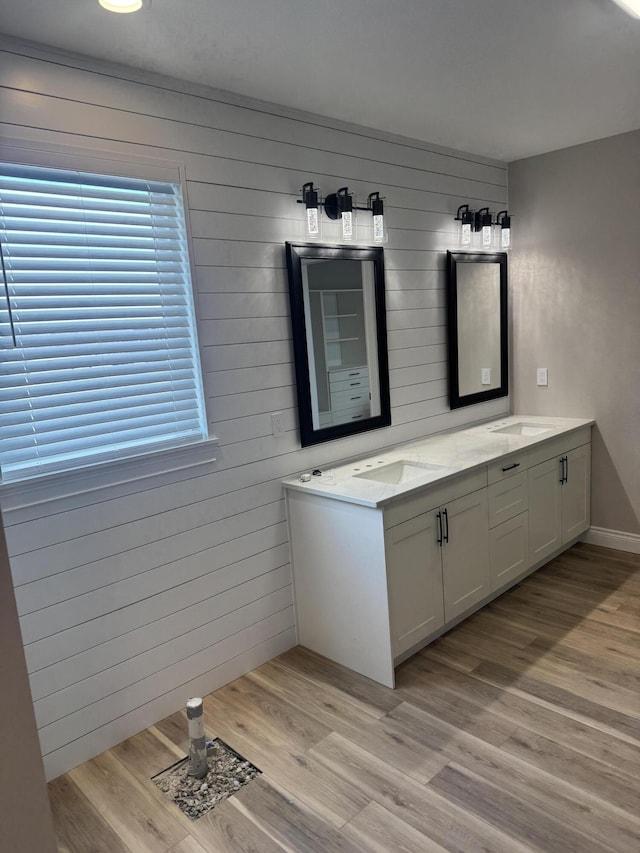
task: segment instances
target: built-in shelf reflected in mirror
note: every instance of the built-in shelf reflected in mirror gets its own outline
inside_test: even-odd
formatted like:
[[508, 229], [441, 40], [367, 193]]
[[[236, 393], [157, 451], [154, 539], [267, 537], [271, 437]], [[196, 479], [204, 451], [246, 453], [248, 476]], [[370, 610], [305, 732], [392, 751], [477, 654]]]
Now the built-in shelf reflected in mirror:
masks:
[[383, 251], [379, 248], [358, 248], [286, 243], [301, 442], [303, 446], [337, 438], [390, 424], [390, 414], [385, 313]]
[[450, 408], [456, 408], [508, 395], [507, 293], [507, 256], [503, 253], [483, 253], [447, 252], [449, 384]]

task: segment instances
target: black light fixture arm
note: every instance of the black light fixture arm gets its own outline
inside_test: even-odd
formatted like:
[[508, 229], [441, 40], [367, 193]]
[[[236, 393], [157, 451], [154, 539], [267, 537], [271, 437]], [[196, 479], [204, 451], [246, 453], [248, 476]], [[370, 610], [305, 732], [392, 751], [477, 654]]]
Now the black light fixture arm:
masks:
[[470, 210], [469, 204], [463, 204], [458, 207], [454, 221], [460, 221], [464, 223], [473, 223], [475, 231], [479, 231], [484, 225], [495, 224], [502, 225], [509, 228], [511, 216], [506, 209], [498, 212], [494, 220], [490, 211], [487, 206], [481, 208], [476, 211]]
[[313, 182], [306, 182], [302, 188], [302, 197], [297, 200], [297, 204], [303, 204], [307, 207], [323, 207], [328, 218], [332, 220], [338, 219], [342, 212], [352, 210], [367, 211], [375, 215], [384, 215], [383, 200], [378, 191], [369, 194], [367, 206], [353, 205], [353, 197], [350, 193], [347, 186], [339, 188], [335, 193], [331, 193], [321, 201], [318, 188], [314, 187]]
[[491, 226], [493, 223], [492, 215], [488, 207], [482, 207], [475, 213], [474, 230], [477, 232], [481, 231], [484, 226]]

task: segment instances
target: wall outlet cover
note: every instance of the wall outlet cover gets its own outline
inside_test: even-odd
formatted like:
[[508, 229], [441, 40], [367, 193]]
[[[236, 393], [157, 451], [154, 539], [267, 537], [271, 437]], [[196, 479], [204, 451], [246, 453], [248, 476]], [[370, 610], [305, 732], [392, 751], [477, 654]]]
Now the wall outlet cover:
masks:
[[284, 419], [284, 413], [271, 413], [272, 432], [273, 436], [277, 438], [284, 436], [285, 432]]
[[481, 368], [481, 381], [482, 385], [491, 385], [491, 368]]
[[537, 368], [537, 386], [548, 386], [548, 368]]

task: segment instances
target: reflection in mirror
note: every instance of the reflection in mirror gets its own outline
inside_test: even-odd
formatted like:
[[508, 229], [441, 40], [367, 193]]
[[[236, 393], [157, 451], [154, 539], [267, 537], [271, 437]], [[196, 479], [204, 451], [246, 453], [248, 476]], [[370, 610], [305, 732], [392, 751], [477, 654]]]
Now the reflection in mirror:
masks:
[[380, 415], [380, 396], [376, 370], [369, 374], [369, 364], [377, 365], [377, 350], [375, 316], [374, 271], [372, 261], [320, 259], [306, 259], [301, 262], [306, 329], [312, 329], [312, 334], [307, 336], [307, 344], [310, 378], [313, 428], [317, 429], [321, 427]]
[[507, 338], [507, 271], [505, 254], [448, 252], [449, 372], [450, 405], [454, 408], [508, 395]]
[[390, 424], [386, 343], [386, 329], [384, 323], [384, 281], [381, 249], [359, 249], [301, 244], [287, 244], [287, 252], [302, 445], [323, 441]]
[[475, 264], [457, 265], [457, 318], [459, 394], [463, 396], [501, 387], [500, 353], [500, 269], [498, 264]]

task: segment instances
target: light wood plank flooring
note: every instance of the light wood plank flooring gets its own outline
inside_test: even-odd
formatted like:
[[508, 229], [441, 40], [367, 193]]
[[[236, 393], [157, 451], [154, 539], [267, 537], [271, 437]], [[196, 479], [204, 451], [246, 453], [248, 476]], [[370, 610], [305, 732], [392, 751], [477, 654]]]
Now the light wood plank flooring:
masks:
[[150, 782], [150, 777], [184, 755], [187, 743], [185, 716], [181, 711], [51, 783], [50, 792], [61, 852], [70, 853], [193, 853], [253, 851], [257, 853], [359, 851], [421, 853], [439, 851], [510, 853], [533, 850], [559, 852], [640, 851], [640, 557], [579, 544], [401, 666], [394, 692], [298, 647], [205, 698], [206, 733], [223, 739], [262, 769], [263, 775], [197, 822], [188, 821]]

